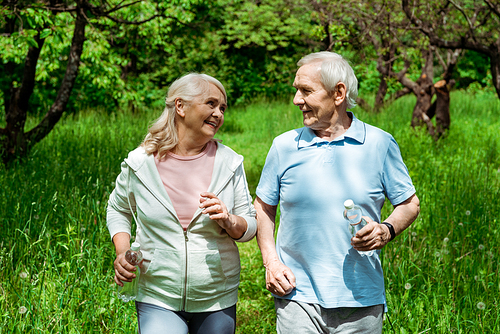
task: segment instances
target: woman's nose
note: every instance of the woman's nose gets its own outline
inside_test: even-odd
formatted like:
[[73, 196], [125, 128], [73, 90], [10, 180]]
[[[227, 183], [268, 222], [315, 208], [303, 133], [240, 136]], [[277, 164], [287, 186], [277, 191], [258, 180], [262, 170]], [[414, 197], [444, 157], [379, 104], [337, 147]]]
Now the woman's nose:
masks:
[[223, 113], [224, 112], [222, 112], [220, 107], [216, 107], [214, 110], [213, 115], [215, 117], [222, 117]]

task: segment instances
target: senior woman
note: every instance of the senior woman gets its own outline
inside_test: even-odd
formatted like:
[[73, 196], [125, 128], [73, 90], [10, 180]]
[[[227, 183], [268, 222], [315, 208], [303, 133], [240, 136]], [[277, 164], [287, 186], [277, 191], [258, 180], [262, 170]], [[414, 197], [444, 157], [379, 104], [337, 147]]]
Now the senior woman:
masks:
[[164, 112], [151, 127], [142, 144], [128, 155], [121, 165], [121, 172], [108, 202], [107, 223], [116, 251], [115, 270], [115, 282], [121, 286], [135, 277], [135, 268], [126, 261], [124, 255], [130, 247], [132, 221], [136, 223], [136, 241], [140, 243], [144, 257], [139, 282], [139, 292], [136, 301], [139, 332], [143, 334], [160, 333], [235, 333], [236, 307], [240, 270], [240, 262], [238, 249], [234, 241], [244, 242], [252, 239], [256, 232], [255, 210], [252, 205], [243, 167], [243, 157], [213, 139], [223, 123], [227, 97], [223, 85], [216, 79], [204, 74], [191, 73], [175, 81], [169, 89]]

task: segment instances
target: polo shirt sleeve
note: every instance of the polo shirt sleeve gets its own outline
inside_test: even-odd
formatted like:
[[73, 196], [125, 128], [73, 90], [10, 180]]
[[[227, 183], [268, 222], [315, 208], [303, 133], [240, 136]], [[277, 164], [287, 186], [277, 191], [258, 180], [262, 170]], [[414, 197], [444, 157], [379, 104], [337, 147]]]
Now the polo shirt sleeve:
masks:
[[386, 156], [384, 161], [383, 174], [383, 182], [386, 195], [393, 206], [397, 205], [403, 202], [412, 196], [416, 192], [406, 166], [403, 161], [399, 147], [395, 140], [391, 135]]
[[265, 164], [262, 171], [259, 183], [257, 187], [256, 192], [257, 196], [265, 203], [269, 205], [274, 206], [278, 205], [280, 197], [279, 198], [280, 190], [279, 161], [278, 151], [274, 142], [270, 149], [267, 156]]

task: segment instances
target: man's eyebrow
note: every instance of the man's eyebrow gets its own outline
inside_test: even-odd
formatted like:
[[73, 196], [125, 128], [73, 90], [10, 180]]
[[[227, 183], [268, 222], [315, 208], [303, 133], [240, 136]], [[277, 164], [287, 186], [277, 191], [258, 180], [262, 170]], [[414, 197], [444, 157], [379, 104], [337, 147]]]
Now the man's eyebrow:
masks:
[[297, 89], [303, 88], [301, 89], [307, 89], [311, 90], [313, 88], [307, 84], [295, 84], [295, 82], [292, 86]]

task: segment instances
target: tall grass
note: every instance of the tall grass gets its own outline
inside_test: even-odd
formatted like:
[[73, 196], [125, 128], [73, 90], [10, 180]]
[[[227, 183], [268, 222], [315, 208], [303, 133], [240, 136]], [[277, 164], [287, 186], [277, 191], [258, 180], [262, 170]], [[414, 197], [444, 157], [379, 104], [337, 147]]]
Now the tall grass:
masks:
[[[97, 109], [64, 118], [46, 140], [39, 144], [25, 161], [9, 169], [0, 167], [0, 333], [135, 333], [137, 329], [133, 303], [124, 304], [114, 295], [113, 270], [114, 250], [105, 225], [105, 208], [122, 160], [142, 139], [150, 122], [159, 116], [159, 110], [146, 110], [135, 113], [106, 114]], [[380, 114], [368, 114], [355, 108], [358, 118], [392, 133], [398, 142], [421, 201], [421, 214], [412, 226], [384, 249], [382, 255], [389, 311], [384, 326], [386, 333], [500, 333], [500, 317], [498, 311], [500, 292], [499, 270], [500, 156], [499, 152], [500, 102], [493, 96], [472, 97], [463, 93], [452, 95], [452, 127], [447, 137], [435, 142], [422, 131], [410, 129], [410, 118], [414, 100], [410, 98], [398, 100]], [[301, 113], [292, 104], [261, 101], [240, 109], [228, 109], [226, 122], [218, 136], [226, 144], [245, 156], [245, 167], [253, 195], [272, 139], [284, 131], [301, 126]], [[242, 261], [242, 277], [238, 307], [238, 333], [275, 333], [274, 303], [265, 288], [264, 272], [259, 250], [255, 241], [239, 245]], [[387, 203], [383, 210], [383, 218], [388, 215], [392, 207]]]

